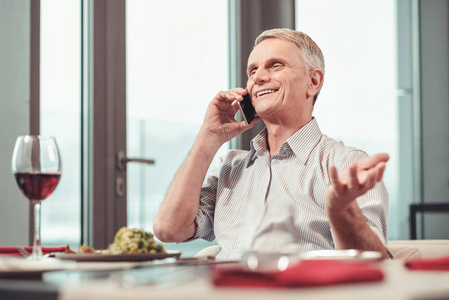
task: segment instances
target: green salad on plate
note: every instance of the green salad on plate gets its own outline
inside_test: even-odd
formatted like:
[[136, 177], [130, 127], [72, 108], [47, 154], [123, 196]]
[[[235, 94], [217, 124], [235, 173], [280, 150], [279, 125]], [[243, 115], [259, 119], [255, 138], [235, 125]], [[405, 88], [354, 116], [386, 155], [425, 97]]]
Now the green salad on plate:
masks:
[[156, 242], [152, 233], [146, 232], [142, 229], [122, 227], [116, 234], [113, 243], [109, 245], [108, 250], [109, 254], [121, 254], [144, 253], [166, 253], [162, 245], [157, 243]]

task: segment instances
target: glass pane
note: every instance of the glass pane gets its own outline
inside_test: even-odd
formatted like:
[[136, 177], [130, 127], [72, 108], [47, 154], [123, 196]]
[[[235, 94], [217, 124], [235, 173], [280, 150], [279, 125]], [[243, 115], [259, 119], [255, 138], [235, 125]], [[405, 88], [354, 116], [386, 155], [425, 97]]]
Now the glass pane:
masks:
[[[152, 166], [128, 164], [128, 226], [139, 227], [152, 231], [153, 220], [163, 199], [165, 193], [176, 171], [185, 158], [202, 123], [208, 104], [218, 91], [228, 89], [228, 13], [227, 0], [213, 1], [204, 0], [184, 1], [156, 1], [135, 0], [127, 2], [127, 149], [128, 157], [143, 157], [155, 159], [156, 164]], [[184, 244], [167, 244], [166, 249], [181, 249], [184, 255], [190, 255], [211, 244], [202, 240]], [[230, 146], [224, 145], [220, 151], [222, 153]]]
[[389, 230], [389, 239], [397, 239], [402, 221], [397, 218], [398, 208], [398, 136], [397, 85], [396, 2], [387, 0], [364, 2], [362, 6], [358, 0], [344, 0], [340, 1], [328, 0], [311, 1], [297, 0], [296, 28], [310, 35], [320, 47], [324, 55], [326, 64], [324, 85], [315, 106], [314, 112], [323, 133], [350, 146], [356, 147], [366, 151], [370, 155], [380, 152], [387, 152], [390, 156], [384, 178], [390, 197]]
[[80, 163], [81, 147], [80, 102], [81, 92], [80, 76], [81, 42], [81, 5], [79, 0], [60, 1], [56, 0], [41, 0], [41, 73], [40, 78], [41, 88], [40, 103], [41, 107], [40, 116], [41, 134], [54, 136], [60, 149], [62, 160], [62, 174], [60, 182], [54, 193], [43, 202], [41, 223], [42, 241], [43, 246], [70, 244], [72, 249], [77, 249], [80, 241], [81, 215]]

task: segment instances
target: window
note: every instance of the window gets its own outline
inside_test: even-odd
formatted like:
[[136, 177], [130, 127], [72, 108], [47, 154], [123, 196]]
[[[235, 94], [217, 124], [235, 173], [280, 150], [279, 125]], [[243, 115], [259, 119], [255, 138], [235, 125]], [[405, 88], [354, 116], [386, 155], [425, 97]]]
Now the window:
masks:
[[54, 136], [58, 144], [62, 159], [62, 174], [60, 182], [54, 193], [43, 202], [41, 213], [42, 244], [45, 246], [70, 244], [72, 249], [77, 249], [81, 239], [81, 177], [80, 172], [81, 142], [80, 106], [81, 100], [81, 5], [79, 0], [60, 1], [54, 0], [41, 1], [41, 23], [40, 92], [40, 134]]
[[296, 29], [302, 31], [311, 36], [320, 47], [324, 55], [326, 64], [325, 77], [323, 88], [315, 106], [314, 112], [323, 133], [337, 140], [342, 140], [346, 145], [356, 147], [366, 151], [370, 155], [380, 152], [387, 152], [390, 156], [384, 178], [390, 196], [389, 227], [389, 239], [408, 238], [405, 233], [408, 221], [405, 215], [399, 215], [400, 209], [398, 198], [398, 131], [397, 86], [396, 2], [387, 0], [361, 3], [355, 0], [334, 1], [330, 0], [310, 1], [296, 0]]
[[[228, 89], [228, 5], [226, 0], [214, 1], [203, 0], [187, 1], [152, 1], [135, 0], [127, 2], [127, 133], [127, 157], [151, 158], [156, 160], [154, 166], [128, 163], [128, 197], [128, 227], [141, 227], [152, 232], [152, 224], [167, 189], [174, 175], [190, 149], [203, 120], [208, 104], [219, 91]], [[191, 243], [183, 244], [165, 244], [166, 248], [182, 249], [183, 255], [192, 255], [210, 243], [200, 240]], [[219, 152], [225, 151], [229, 147], [226, 143]]]

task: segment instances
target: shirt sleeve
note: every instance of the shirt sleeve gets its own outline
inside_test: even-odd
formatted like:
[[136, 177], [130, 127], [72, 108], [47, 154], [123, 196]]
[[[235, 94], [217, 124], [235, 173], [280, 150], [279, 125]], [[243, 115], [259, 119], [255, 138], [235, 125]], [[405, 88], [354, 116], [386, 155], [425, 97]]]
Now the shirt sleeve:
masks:
[[[395, 258], [389, 249], [387, 243], [387, 220], [389, 200], [388, 192], [384, 183], [383, 180], [375, 184], [375, 187], [356, 199], [358, 205], [365, 217], [368, 224], [372, 230], [379, 238], [388, 252], [390, 258]], [[339, 174], [350, 165], [355, 162], [367, 158], [368, 156], [364, 151], [358, 150], [354, 150], [349, 152], [336, 166]]]
[[207, 241], [213, 241], [215, 237], [213, 228], [214, 220], [215, 203], [216, 199], [218, 183], [218, 176], [221, 166], [222, 159], [220, 159], [220, 163], [209, 172], [203, 184], [200, 195], [200, 203], [198, 212], [195, 221], [196, 225], [196, 231], [194, 236], [182, 242], [189, 242], [198, 239], [203, 239]]

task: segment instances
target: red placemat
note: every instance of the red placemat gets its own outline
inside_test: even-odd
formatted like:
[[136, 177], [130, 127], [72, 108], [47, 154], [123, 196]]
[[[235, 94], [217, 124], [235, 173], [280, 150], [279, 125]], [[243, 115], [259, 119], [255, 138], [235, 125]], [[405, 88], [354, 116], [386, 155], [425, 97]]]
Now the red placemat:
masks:
[[305, 287], [322, 286], [347, 283], [368, 282], [382, 281], [384, 277], [382, 271], [367, 264], [363, 263], [328, 261], [304, 261], [283, 271], [269, 272], [259, 272], [241, 268], [235, 268], [217, 267], [213, 269], [213, 282], [215, 286], [228, 287], [259, 287], [268, 288], [291, 287]]
[[[2, 255], [21, 256], [22, 255], [17, 249], [17, 247], [11, 246], [7, 246], [9, 247], [2, 246], [4, 247], [0, 247], [0, 255]], [[66, 246], [46, 247], [42, 247], [43, 255], [56, 252], [62, 252], [71, 251], [68, 245]], [[23, 247], [27, 252], [31, 254], [32, 252], [33, 247], [31, 246], [25, 246], [27, 247]]]
[[449, 271], [449, 256], [445, 256], [443, 257], [435, 258], [421, 259], [417, 259], [411, 260], [405, 263], [405, 265], [408, 269], [413, 270], [432, 270]]

